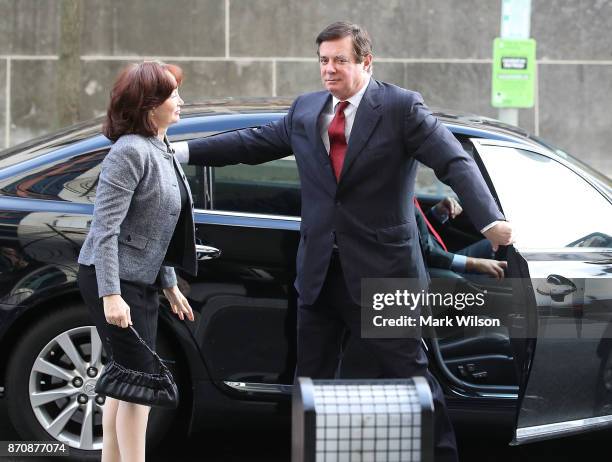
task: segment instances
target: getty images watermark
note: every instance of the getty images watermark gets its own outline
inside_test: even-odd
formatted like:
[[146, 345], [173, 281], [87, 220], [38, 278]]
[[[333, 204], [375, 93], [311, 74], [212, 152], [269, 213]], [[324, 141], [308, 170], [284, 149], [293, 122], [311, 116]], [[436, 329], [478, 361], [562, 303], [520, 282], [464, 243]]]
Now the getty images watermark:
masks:
[[434, 336], [440, 337], [461, 333], [465, 336], [477, 335], [484, 329], [507, 329], [509, 337], [522, 338], [546, 337], [553, 338], [568, 338], [612, 336], [612, 326], [611, 286], [601, 279], [582, 279], [571, 282], [554, 279], [526, 279], [508, 278], [501, 280], [484, 277], [433, 279], [427, 287], [416, 279], [362, 279], [361, 320], [361, 337], [366, 338], [414, 338]]

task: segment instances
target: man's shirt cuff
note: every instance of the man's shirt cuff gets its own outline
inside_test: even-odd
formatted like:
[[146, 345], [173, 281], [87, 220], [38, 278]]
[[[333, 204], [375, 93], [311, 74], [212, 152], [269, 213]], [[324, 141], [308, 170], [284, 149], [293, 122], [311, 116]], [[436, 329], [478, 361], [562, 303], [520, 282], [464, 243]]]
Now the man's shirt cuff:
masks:
[[496, 225], [497, 224], [503, 222], [503, 220], [497, 220], [489, 224], [480, 230], [481, 233], [483, 233], [485, 232]]
[[188, 143], [185, 141], [180, 142], [172, 143], [172, 147], [175, 151], [174, 156], [177, 161], [182, 164], [187, 164], [189, 160], [189, 150]]
[[458, 272], [463, 273], [466, 271], [467, 257], [467, 256], [456, 254], [454, 254], [450, 269], [455, 272]]

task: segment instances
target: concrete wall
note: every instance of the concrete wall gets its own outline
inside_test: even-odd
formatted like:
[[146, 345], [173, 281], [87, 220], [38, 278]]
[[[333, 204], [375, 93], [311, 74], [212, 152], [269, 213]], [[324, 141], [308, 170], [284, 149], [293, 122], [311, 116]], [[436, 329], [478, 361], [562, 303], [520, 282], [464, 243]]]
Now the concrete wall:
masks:
[[[69, 83], [79, 83], [71, 121], [85, 120], [104, 112], [110, 86], [118, 70], [127, 62], [154, 57], [183, 66], [186, 77], [181, 95], [188, 103], [215, 96], [290, 96], [320, 88], [313, 37], [330, 21], [345, 18], [365, 25], [374, 38], [375, 77], [421, 92], [430, 106], [461, 110], [496, 117], [498, 111], [490, 106], [492, 40], [499, 34], [501, 0], [327, 0], [88, 0], [0, 0], [0, 146], [9, 146], [58, 128], [66, 118], [61, 109], [73, 90]], [[520, 111], [520, 126], [555, 143], [611, 176], [612, 162], [608, 146], [612, 144], [612, 72], [612, 0], [533, 0], [531, 35], [538, 41], [539, 94], [535, 108]], [[65, 18], [76, 15], [80, 30], [76, 36], [67, 27]], [[70, 54], [78, 53], [79, 59], [70, 61]]]

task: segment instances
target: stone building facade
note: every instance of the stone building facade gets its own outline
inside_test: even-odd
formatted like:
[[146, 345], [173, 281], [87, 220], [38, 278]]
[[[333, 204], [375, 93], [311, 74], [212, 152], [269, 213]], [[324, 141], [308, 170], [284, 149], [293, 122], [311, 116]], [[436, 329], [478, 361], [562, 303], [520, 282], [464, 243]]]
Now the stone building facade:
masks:
[[[71, 123], [103, 114], [111, 84], [118, 70], [127, 63], [153, 57], [182, 66], [186, 76], [181, 95], [188, 103], [221, 96], [291, 96], [320, 88], [314, 38], [321, 28], [335, 19], [348, 19], [366, 26], [373, 37], [375, 58], [374, 77], [422, 92], [428, 105], [497, 117], [497, 110], [490, 105], [492, 43], [500, 28], [501, 0], [262, 0], [0, 0], [0, 147], [7, 147]], [[612, 0], [532, 0], [531, 36], [538, 42], [538, 84], [535, 108], [521, 111], [519, 125], [583, 159], [608, 175], [612, 175], [612, 42]]]

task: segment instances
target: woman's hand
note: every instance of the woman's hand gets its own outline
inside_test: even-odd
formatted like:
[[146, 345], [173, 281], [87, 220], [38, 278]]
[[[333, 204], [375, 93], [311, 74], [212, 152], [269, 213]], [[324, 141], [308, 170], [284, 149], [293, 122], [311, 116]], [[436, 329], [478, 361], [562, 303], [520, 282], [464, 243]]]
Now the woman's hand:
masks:
[[109, 324], [119, 326], [117, 327], [126, 328], [132, 324], [130, 313], [130, 308], [119, 294], [111, 294], [103, 297], [104, 312], [106, 320]]
[[177, 285], [163, 290], [164, 294], [168, 300], [170, 304], [172, 311], [180, 318], [178, 319], [184, 320], [185, 314], [190, 321], [194, 321], [194, 317], [192, 309], [187, 300], [184, 296], [179, 290]]

